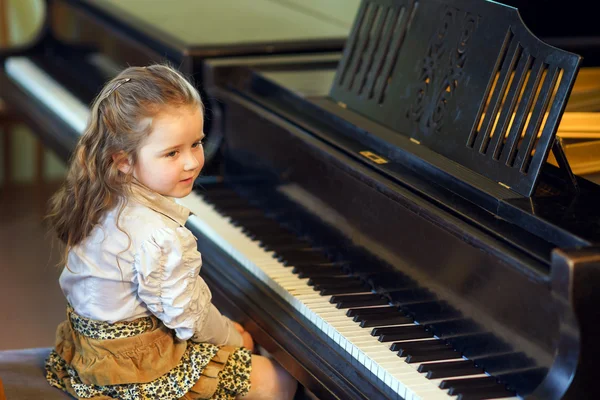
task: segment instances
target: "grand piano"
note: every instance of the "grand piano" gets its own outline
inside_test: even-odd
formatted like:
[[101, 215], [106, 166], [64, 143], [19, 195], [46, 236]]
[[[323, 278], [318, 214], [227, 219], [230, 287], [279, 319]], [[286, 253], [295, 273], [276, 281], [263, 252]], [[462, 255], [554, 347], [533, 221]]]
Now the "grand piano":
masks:
[[[220, 142], [210, 170], [197, 180], [193, 194], [180, 201], [194, 211], [188, 222], [205, 260], [202, 273], [211, 288], [216, 306], [245, 325], [261, 346], [319, 399], [482, 399], [491, 398], [576, 399], [597, 398], [599, 390], [594, 379], [599, 294], [593, 288], [600, 280], [599, 185], [572, 174], [556, 131], [583, 60], [578, 55], [546, 45], [531, 34], [514, 9], [498, 3], [469, 0], [409, 1], [363, 0], [343, 53], [207, 58], [201, 61], [203, 91], [221, 105]], [[559, 167], [545, 162], [551, 152]]]

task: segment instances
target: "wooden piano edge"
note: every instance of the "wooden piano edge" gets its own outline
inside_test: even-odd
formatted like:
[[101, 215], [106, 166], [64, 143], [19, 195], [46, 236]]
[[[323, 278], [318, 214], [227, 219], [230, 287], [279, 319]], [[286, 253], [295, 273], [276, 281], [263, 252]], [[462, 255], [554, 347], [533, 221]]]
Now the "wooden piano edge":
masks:
[[41, 103], [37, 103], [8, 77], [4, 69], [0, 66], [0, 85], [3, 89], [0, 95], [6, 103], [10, 105], [11, 109], [15, 110], [23, 120], [34, 132], [44, 145], [52, 149], [59, 158], [65, 162], [68, 161], [80, 135], [67, 125], [61, 122], [54, 113], [49, 110]]
[[[257, 343], [270, 353], [272, 357], [294, 376], [299, 382], [321, 400], [338, 399], [344, 400], [361, 399], [401, 399], [382, 383], [380, 387], [376, 387], [366, 377], [370, 372], [356, 362], [351, 363], [349, 355], [336, 352], [333, 347], [338, 345], [315, 328], [308, 329], [309, 322], [263, 283], [239, 266], [235, 260], [192, 227], [188, 226], [198, 239], [198, 247], [203, 257], [202, 276], [212, 291], [214, 304], [225, 314], [242, 323], [251, 334]], [[256, 292], [258, 297], [251, 297], [246, 294]], [[364, 375], [358, 370], [364, 369]], [[373, 381], [379, 379], [372, 376]]]

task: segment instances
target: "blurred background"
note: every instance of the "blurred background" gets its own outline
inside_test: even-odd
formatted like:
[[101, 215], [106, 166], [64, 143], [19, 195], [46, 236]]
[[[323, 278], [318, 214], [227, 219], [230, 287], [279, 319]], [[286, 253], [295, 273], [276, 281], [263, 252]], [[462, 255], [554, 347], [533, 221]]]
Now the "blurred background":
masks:
[[[60, 244], [47, 230], [43, 220], [48, 199], [58, 187], [66, 171], [65, 164], [50, 150], [44, 147], [38, 138], [16, 114], [7, 108], [2, 98], [2, 89], [0, 89], [0, 305], [0, 350], [33, 347], [44, 347], [53, 345], [56, 325], [65, 317], [65, 303], [57, 281], [60, 271], [56, 265], [62, 250]], [[31, 42], [39, 32], [44, 18], [45, 9], [43, 0], [0, 0], [0, 48], [15, 48]]]

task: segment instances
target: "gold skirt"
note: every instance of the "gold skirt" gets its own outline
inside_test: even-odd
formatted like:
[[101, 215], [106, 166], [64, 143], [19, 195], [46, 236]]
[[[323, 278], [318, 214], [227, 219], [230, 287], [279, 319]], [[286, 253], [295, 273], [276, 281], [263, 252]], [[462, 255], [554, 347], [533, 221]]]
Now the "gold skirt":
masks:
[[93, 320], [77, 315], [71, 307], [67, 307], [67, 320], [61, 323], [57, 330], [55, 347], [46, 361], [46, 376], [49, 384], [67, 392], [78, 399], [110, 399], [139, 400], [143, 399], [186, 400], [212, 399], [229, 400], [247, 393], [250, 388], [251, 354], [247, 349], [180, 340], [154, 316], [142, 318], [134, 321], [111, 324]]

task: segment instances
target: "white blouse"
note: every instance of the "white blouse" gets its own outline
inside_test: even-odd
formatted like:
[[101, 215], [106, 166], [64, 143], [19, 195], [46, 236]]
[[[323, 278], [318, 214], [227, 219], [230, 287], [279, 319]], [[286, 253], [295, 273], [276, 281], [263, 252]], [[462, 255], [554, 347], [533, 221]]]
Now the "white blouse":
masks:
[[205, 282], [199, 275], [202, 263], [201, 256], [197, 249], [195, 237], [184, 225], [191, 211], [172, 200], [138, 184], [132, 184], [132, 194], [119, 217], [119, 207], [109, 211], [93, 229], [87, 237], [70, 251], [66, 268], [62, 272], [59, 282], [64, 294], [76, 313], [92, 319], [109, 322], [128, 321], [153, 314], [167, 326], [175, 331], [178, 339], [242, 346], [243, 340], [229, 319], [221, 314], [211, 302], [211, 293]]

